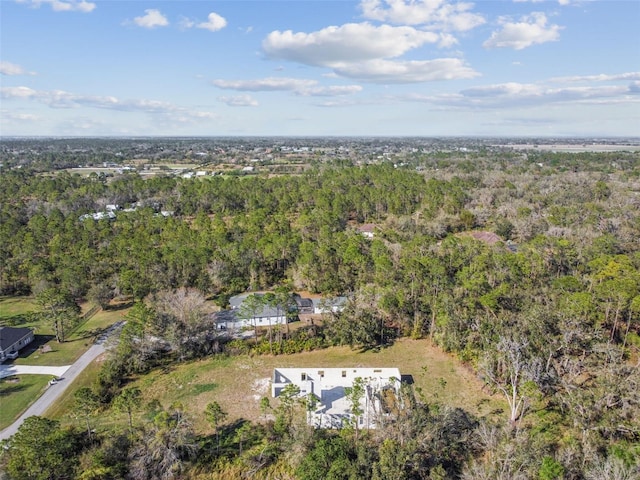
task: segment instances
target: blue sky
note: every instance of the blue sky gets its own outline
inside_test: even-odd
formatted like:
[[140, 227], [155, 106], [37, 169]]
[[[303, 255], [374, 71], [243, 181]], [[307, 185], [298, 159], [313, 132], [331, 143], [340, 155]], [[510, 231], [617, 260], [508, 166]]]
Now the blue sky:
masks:
[[463, 2], [447, 0], [270, 1], [0, 0], [0, 136], [147, 136], [292, 135], [439, 136], [450, 135], [519, 136], [640, 136], [640, 0], [515, 0]]

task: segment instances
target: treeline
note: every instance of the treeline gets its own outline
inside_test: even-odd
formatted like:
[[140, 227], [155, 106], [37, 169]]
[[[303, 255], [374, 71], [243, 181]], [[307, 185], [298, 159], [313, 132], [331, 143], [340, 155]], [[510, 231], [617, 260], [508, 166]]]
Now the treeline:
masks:
[[[515, 479], [638, 479], [640, 431], [640, 368], [638, 361], [640, 318], [640, 211], [637, 156], [621, 155], [616, 169], [609, 156], [552, 168], [539, 166], [541, 153], [530, 159], [484, 160], [420, 172], [386, 165], [319, 167], [296, 176], [201, 179], [154, 178], [144, 181], [133, 175], [106, 182], [67, 175], [42, 177], [15, 170], [0, 176], [1, 205], [0, 274], [4, 292], [67, 292], [75, 298], [89, 296], [107, 303], [115, 296], [129, 296], [138, 301], [123, 332], [119, 353], [105, 366], [94, 389], [87, 394], [97, 408], [110, 409], [126, 391], [125, 379], [165, 363], [217, 354], [226, 350], [287, 353], [282, 345], [307, 345], [311, 348], [340, 344], [361, 348], [381, 347], [400, 336], [428, 337], [469, 364], [509, 406], [504, 418], [483, 419], [425, 401], [408, 390], [384, 428], [369, 434], [313, 432], [288, 419], [281, 404], [260, 424], [213, 422], [211, 437], [196, 437], [185, 425], [208, 417], [189, 418], [180, 406], [148, 408], [147, 422], [117, 436], [98, 434], [78, 455], [65, 457], [74, 472], [84, 471], [90, 458], [105, 474], [88, 478], [160, 478], [160, 472], [145, 477], [139, 467], [142, 458], [174, 459], [166, 464], [165, 478], [238, 478]], [[250, 289], [268, 289], [277, 286], [350, 296], [346, 311], [327, 317], [321, 329], [303, 330], [299, 337], [280, 332], [259, 343], [221, 345], [192, 301], [181, 311], [163, 295], [214, 297], [223, 305], [228, 295]], [[110, 203], [139, 205], [135, 212], [118, 212], [116, 220], [78, 220], [80, 215]], [[160, 454], [147, 451], [158, 439], [180, 439], [181, 444]], [[54, 435], [92, 436], [91, 427], [84, 433], [49, 425]], [[366, 238], [355, 228], [362, 223], [375, 223], [374, 238]], [[156, 215], [160, 209], [174, 211], [174, 217]]]

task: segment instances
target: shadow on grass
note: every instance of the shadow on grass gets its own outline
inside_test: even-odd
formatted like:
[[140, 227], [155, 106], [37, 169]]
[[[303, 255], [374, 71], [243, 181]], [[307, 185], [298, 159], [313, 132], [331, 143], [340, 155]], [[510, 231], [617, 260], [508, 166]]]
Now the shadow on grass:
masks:
[[20, 358], [26, 357], [36, 352], [42, 348], [46, 344], [50, 342], [55, 339], [55, 335], [44, 335], [36, 334], [33, 341], [27, 346], [20, 351]]
[[358, 349], [358, 353], [372, 352], [376, 353], [391, 347], [395, 344], [395, 338], [392, 339], [389, 339], [383, 344], [368, 345], [360, 346]]
[[116, 305], [109, 305], [102, 309], [105, 311], [111, 312], [123, 310], [127, 309], [133, 306], [135, 302], [131, 301], [130, 302], [126, 302], [120, 303]]
[[91, 338], [95, 338], [105, 333], [108, 330], [105, 328], [98, 328], [86, 331], [74, 332], [75, 337], [71, 340], [65, 340], [65, 343], [72, 343], [80, 341], [84, 341]]
[[[17, 384], [9, 384], [11, 385], [3, 386], [0, 390], [0, 397], [8, 396], [14, 393], [16, 393], [24, 390], [28, 388], [23, 385]], [[9, 380], [10, 382], [11, 377], [9, 377], [4, 381]]]
[[16, 327], [30, 323], [33, 323], [34, 319], [33, 314], [29, 313], [24, 314], [19, 314], [8, 317], [4, 317], [0, 322], [0, 325], [8, 326], [12, 326]]
[[409, 385], [413, 385], [415, 383], [414, 380], [413, 375], [409, 374], [401, 374], [401, 382]]

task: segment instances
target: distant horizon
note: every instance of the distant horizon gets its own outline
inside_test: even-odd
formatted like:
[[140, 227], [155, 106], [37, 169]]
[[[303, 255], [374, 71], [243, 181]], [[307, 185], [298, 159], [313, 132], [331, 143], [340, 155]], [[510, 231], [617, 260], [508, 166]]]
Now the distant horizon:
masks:
[[2, 77], [0, 117], [1, 137], [383, 137], [612, 138], [637, 136], [640, 123], [640, 30], [640, 2], [617, 0], [365, 0], [246, 1], [150, 0], [122, 1], [92, 0], [2, 0], [0, 70]]
[[107, 135], [78, 136], [68, 135], [20, 135], [0, 136], [0, 141], [16, 139], [40, 139], [44, 140], [51, 139], [141, 139], [240, 139], [244, 138], [269, 139], [385, 139], [463, 139], [471, 140], [475, 139], [518, 140], [594, 140], [608, 141], [607, 140], [640, 142], [640, 135], [636, 136], [567, 136], [515, 135], [509, 136], [491, 135], [371, 135], [257, 135], [246, 134], [246, 135], [134, 135], [127, 136]]

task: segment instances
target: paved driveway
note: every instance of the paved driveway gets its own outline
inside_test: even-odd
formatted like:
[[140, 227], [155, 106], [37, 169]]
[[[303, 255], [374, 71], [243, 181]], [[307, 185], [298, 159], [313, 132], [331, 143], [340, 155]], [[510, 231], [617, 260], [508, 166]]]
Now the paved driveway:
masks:
[[[0, 432], [0, 440], [4, 440], [15, 434], [22, 423], [27, 418], [35, 415], [42, 416], [45, 412], [62, 394], [71, 384], [76, 377], [96, 358], [100, 355], [105, 352], [105, 348], [104, 343], [109, 336], [120, 329], [124, 322], [118, 322], [109, 328], [107, 332], [99, 337], [96, 343], [89, 348], [74, 364], [68, 367], [30, 367], [33, 368], [57, 368], [64, 369], [63, 375], [55, 375], [62, 376], [63, 380], [54, 385], [50, 385], [41, 397], [35, 402], [10, 426]], [[14, 367], [12, 364], [7, 367]]]
[[14, 375], [31, 374], [36, 374], [49, 375], [58, 377], [62, 377], [66, 371], [70, 368], [70, 365], [58, 367], [46, 366], [36, 366], [14, 365], [0, 365], [0, 378], [2, 378]]

